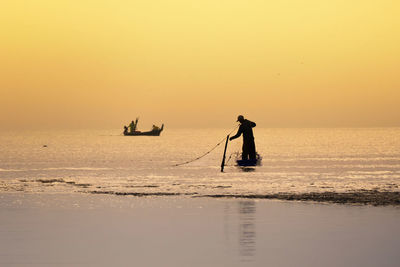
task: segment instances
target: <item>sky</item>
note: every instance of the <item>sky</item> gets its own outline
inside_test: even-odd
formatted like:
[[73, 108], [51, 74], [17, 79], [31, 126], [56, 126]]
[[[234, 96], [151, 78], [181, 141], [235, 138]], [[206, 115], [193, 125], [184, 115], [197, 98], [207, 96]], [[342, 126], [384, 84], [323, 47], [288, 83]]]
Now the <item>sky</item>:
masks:
[[119, 128], [138, 116], [144, 128], [163, 123], [172, 128], [234, 127], [237, 115], [241, 114], [263, 127], [400, 127], [400, 1], [391, 0], [282, 0], [278, 1], [242, 0], [125, 0], [56, 0], [2, 0], [0, 7], [0, 129]]

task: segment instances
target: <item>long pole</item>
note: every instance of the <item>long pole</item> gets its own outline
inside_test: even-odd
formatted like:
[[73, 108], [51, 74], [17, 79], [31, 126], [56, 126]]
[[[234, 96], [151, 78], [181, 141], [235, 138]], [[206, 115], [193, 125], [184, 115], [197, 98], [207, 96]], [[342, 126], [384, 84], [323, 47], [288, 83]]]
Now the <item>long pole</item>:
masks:
[[227, 146], [229, 138], [229, 133], [226, 138], [226, 140], [223, 156], [221, 166], [221, 172], [223, 172], [225, 164], [225, 161]]

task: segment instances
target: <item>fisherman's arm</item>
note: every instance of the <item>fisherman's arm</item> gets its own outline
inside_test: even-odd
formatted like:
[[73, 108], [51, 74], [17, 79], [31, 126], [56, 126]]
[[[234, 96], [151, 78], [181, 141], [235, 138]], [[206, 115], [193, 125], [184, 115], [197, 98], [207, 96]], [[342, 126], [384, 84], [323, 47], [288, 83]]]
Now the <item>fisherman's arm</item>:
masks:
[[240, 137], [241, 133], [242, 135], [242, 127], [239, 127], [239, 129], [236, 135], [233, 136], [228, 139], [231, 140], [232, 140], [237, 138]]
[[252, 128], [256, 127], [256, 123], [251, 121], [250, 120], [250, 124]]

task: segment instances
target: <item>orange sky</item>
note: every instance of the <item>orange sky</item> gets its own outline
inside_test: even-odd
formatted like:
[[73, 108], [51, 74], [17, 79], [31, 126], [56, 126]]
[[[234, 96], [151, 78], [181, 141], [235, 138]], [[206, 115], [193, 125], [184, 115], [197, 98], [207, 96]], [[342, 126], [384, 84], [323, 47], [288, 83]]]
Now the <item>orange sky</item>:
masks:
[[235, 124], [236, 115], [242, 114], [257, 122], [262, 127], [400, 126], [400, 1], [375, 1], [358, 0], [350, 1], [297, 0], [279, 1], [157, 0], [147, 1], [123, 0], [105, 1], [44, 0], [24, 1], [2, 1], [0, 14], [0, 129], [83, 128], [101, 128], [120, 127], [139, 115], [144, 128], [163, 122], [170, 127], [230, 127]]

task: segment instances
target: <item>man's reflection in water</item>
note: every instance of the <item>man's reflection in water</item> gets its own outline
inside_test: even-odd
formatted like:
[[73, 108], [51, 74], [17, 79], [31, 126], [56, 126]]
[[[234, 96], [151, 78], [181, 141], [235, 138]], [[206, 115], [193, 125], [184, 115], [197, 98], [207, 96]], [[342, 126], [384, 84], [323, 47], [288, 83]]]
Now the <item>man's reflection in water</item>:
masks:
[[239, 201], [239, 243], [240, 247], [239, 248], [240, 254], [242, 261], [252, 261], [255, 254], [256, 247], [256, 243], [255, 239], [256, 237], [255, 224], [255, 214], [256, 210], [255, 201]]

